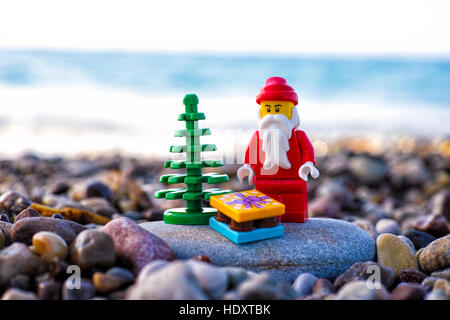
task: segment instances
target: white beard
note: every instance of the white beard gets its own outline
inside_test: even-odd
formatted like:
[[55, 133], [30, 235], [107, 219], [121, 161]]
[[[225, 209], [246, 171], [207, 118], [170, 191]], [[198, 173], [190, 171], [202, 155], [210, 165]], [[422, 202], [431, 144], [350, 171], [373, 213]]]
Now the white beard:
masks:
[[289, 151], [289, 140], [292, 134], [292, 130], [298, 127], [300, 121], [297, 110], [294, 106], [292, 112], [292, 116], [289, 120], [285, 115], [281, 114], [266, 115], [259, 121], [258, 125], [260, 133], [260, 138], [262, 141], [262, 149], [265, 153], [265, 161], [262, 167], [267, 170], [280, 167], [286, 169], [291, 169], [291, 164], [287, 156], [287, 152]]

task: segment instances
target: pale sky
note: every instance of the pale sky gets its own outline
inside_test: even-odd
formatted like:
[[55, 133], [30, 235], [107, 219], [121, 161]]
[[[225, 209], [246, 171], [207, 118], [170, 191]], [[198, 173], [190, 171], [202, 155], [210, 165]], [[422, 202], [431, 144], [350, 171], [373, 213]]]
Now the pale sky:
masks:
[[0, 48], [48, 48], [94, 50], [182, 51], [236, 53], [246, 52], [255, 53], [354, 54], [450, 55], [450, 0], [380, 0], [376, 1], [344, 0], [287, 1], [283, 0], [260, 1], [231, 0], [223, 1], [201, 0], [180, 1], [94, 0], [65, 1], [61, 0], [13, 0], [0, 2]]

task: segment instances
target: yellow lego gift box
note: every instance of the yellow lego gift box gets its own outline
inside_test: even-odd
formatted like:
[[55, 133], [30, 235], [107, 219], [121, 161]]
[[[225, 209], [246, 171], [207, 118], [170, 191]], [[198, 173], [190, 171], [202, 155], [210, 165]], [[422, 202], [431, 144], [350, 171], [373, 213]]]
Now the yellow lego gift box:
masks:
[[214, 196], [210, 197], [210, 205], [218, 210], [222, 214], [239, 223], [262, 219], [271, 218], [283, 215], [285, 212], [285, 207], [282, 203], [275, 200], [262, 193], [255, 189], [251, 190]]
[[279, 221], [279, 217], [285, 213], [285, 205], [256, 190], [245, 191], [220, 195], [210, 197], [210, 205], [218, 210], [216, 215], [210, 218], [209, 223], [210, 227], [230, 240], [237, 244], [244, 244], [250, 242], [280, 237], [284, 234], [284, 229]]

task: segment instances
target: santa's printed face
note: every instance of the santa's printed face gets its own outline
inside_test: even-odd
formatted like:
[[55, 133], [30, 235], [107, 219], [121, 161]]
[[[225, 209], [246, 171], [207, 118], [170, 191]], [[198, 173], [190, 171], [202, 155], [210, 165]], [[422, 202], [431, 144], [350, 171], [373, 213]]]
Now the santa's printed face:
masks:
[[[260, 134], [260, 138], [262, 141], [262, 149], [265, 153], [265, 161], [262, 167], [267, 170], [274, 169], [280, 167], [286, 169], [291, 169], [291, 164], [287, 156], [287, 152], [289, 151], [289, 139], [291, 138], [292, 130], [299, 126], [299, 118], [297, 110], [291, 102], [279, 101], [261, 101], [260, 118], [258, 125]], [[288, 114], [292, 115], [289, 117], [286, 115]]]

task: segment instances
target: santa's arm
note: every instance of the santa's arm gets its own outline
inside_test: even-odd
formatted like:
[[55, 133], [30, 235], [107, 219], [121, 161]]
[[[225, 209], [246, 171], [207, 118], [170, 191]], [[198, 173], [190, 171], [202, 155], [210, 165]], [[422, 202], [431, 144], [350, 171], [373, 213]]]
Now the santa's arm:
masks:
[[255, 176], [253, 170], [254, 164], [258, 163], [257, 162], [257, 158], [258, 146], [257, 144], [258, 140], [258, 135], [256, 131], [252, 137], [246, 150], [244, 158], [244, 164], [237, 172], [237, 177], [242, 184], [244, 178], [248, 176], [248, 180], [249, 184], [253, 184], [255, 181]]
[[319, 178], [319, 171], [315, 167], [316, 163], [315, 158], [313, 146], [304, 132], [300, 130], [296, 131], [298, 144], [299, 144], [299, 148], [302, 155], [302, 164], [299, 170], [299, 175], [304, 181], [308, 181], [308, 173], [314, 178]]

